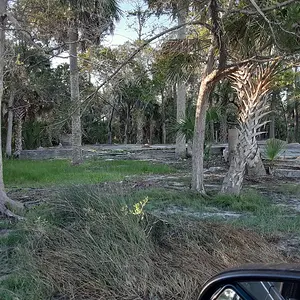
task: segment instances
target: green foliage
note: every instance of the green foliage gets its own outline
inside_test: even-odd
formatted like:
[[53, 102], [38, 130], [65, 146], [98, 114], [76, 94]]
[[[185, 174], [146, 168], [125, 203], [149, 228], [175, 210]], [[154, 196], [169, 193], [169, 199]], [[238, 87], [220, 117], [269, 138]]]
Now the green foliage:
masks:
[[178, 133], [186, 138], [187, 141], [192, 141], [194, 132], [195, 118], [195, 117], [191, 115], [192, 116], [187, 116], [186, 118], [181, 120], [181, 121], [176, 123], [174, 127], [175, 132]]
[[90, 184], [111, 181], [119, 181], [124, 180], [126, 176], [148, 174], [166, 174], [175, 172], [175, 169], [165, 164], [158, 164], [149, 162], [128, 160], [124, 161], [114, 161], [92, 160], [88, 161], [81, 165], [77, 166], [71, 166], [70, 162], [66, 160], [36, 161], [28, 160], [8, 160], [4, 162], [4, 181], [7, 186], [22, 186], [22, 187], [62, 185], [81, 184]]
[[268, 139], [265, 147], [264, 153], [267, 159], [271, 161], [274, 161], [280, 153], [284, 150], [286, 146], [286, 142], [281, 140], [275, 139]]

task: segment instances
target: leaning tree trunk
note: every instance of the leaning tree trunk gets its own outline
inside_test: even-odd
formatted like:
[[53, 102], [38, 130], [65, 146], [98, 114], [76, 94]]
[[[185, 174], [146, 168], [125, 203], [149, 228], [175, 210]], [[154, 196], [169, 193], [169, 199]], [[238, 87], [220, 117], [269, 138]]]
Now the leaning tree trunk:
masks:
[[72, 112], [72, 164], [78, 164], [82, 163], [82, 148], [81, 150], [82, 142], [81, 115], [81, 109], [79, 85], [78, 57], [77, 53], [78, 39], [78, 29], [76, 25], [72, 23], [69, 33], [69, 48], [70, 60], [69, 58], [70, 66], [70, 86], [72, 107], [73, 111]]
[[7, 128], [6, 147], [6, 155], [9, 159], [11, 157], [12, 153], [12, 142], [13, 124], [13, 106], [15, 94], [15, 88], [13, 87], [11, 87], [10, 95], [8, 105], [8, 123]]
[[207, 63], [205, 68], [200, 86], [199, 91], [198, 97], [196, 105], [195, 124], [193, 137], [192, 158], [192, 189], [205, 195], [204, 182], [204, 169], [203, 165], [204, 157], [204, 150], [206, 117], [206, 113], [208, 108], [209, 102], [209, 97], [213, 87], [213, 80], [215, 77], [217, 71], [213, 72], [213, 70], [215, 59], [215, 47], [211, 46], [210, 50], [209, 50]]
[[[1, 126], [1, 118], [2, 116], [1, 109], [3, 97], [4, 86], [3, 82], [4, 76], [5, 56], [5, 28], [6, 20], [7, 0], [0, 0], [0, 128]], [[10, 199], [7, 195], [5, 191], [3, 177], [3, 166], [2, 151], [0, 151], [0, 214], [10, 217], [17, 217], [9, 208], [22, 208], [23, 206], [22, 204], [14, 201]], [[0, 132], [0, 148], [2, 144], [1, 135], [1, 129]]]
[[[177, 84], [177, 94], [176, 92], [177, 98], [177, 122], [179, 123], [186, 118], [186, 86], [182, 79]], [[186, 137], [179, 133], [177, 133], [176, 138], [176, 146], [175, 153], [177, 157], [181, 157], [182, 158], [186, 157]], [[182, 25], [182, 24], [186, 23], [186, 17], [187, 13], [186, 9], [179, 4], [178, 5], [178, 25]], [[178, 40], [184, 40], [186, 37], [186, 26], [182, 26], [178, 31]]]

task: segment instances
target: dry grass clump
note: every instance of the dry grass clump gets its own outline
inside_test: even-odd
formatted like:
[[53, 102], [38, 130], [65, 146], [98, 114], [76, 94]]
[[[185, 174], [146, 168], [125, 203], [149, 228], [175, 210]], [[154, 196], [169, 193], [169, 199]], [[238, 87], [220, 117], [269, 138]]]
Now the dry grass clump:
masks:
[[32, 217], [27, 223], [27, 229], [31, 234], [22, 255], [26, 257], [27, 269], [35, 279], [44, 283], [53, 295], [63, 295], [67, 299], [170, 299], [196, 299], [201, 285], [212, 275], [228, 267], [248, 263], [272, 263], [285, 261], [283, 257], [279, 254], [261, 237], [254, 233], [227, 225], [204, 222], [163, 221], [143, 212], [144, 201], [134, 206], [123, 201], [124, 197], [116, 192], [105, 194], [99, 190], [86, 190], [74, 189], [51, 204], [51, 213], [38, 218]]

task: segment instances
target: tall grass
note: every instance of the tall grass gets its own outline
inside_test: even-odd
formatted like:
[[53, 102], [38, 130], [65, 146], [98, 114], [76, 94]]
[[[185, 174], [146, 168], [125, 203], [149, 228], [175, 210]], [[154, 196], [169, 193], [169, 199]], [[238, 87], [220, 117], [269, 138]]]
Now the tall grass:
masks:
[[[239, 229], [235, 229], [227, 225], [202, 222], [161, 220], [143, 211], [142, 207], [146, 202], [144, 195], [133, 201], [124, 195], [122, 191], [109, 189], [74, 188], [61, 194], [50, 203], [32, 210], [23, 224], [24, 235], [28, 238], [18, 249], [18, 277], [13, 277], [1, 285], [7, 292], [5, 300], [11, 299], [8, 292], [12, 292], [20, 299], [30, 299], [34, 300], [49, 299], [56, 294], [69, 299], [197, 299], [200, 286], [212, 275], [224, 268], [250, 262], [276, 262], [285, 260], [274, 249], [255, 233]], [[21, 281], [27, 287], [21, 288]]]

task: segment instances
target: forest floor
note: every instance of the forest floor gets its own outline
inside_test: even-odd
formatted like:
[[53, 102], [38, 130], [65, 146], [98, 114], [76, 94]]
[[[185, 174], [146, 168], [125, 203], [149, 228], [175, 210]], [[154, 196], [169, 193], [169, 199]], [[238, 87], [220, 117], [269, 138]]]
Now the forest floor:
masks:
[[[26, 160], [6, 161], [4, 165], [4, 177], [8, 193], [11, 198], [24, 203], [29, 212], [43, 203], [47, 203], [59, 198], [64, 191], [74, 187], [81, 189], [87, 186], [109, 197], [120, 199], [129, 198], [132, 203], [140, 203], [146, 199], [146, 206], [142, 209], [161, 220], [183, 222], [190, 220], [202, 223], [216, 224], [227, 232], [229, 228], [221, 226], [230, 226], [233, 235], [243, 234], [239, 230], [249, 230], [262, 237], [289, 261], [297, 261], [300, 256], [300, 187], [299, 180], [269, 176], [261, 178], [254, 178], [246, 177], [241, 197], [231, 197], [217, 195], [228, 167], [219, 156], [210, 156], [205, 163], [205, 185], [208, 197], [202, 197], [190, 191], [191, 173], [191, 159], [181, 160], [152, 158], [140, 160], [108, 159], [89, 159], [82, 166], [72, 167], [67, 160], [30, 161]], [[0, 220], [0, 289], [3, 280], [5, 289], [9, 291], [5, 299], [15, 299], [10, 296], [11, 290], [15, 291], [21, 287], [16, 287], [16, 280], [5, 279], [10, 274], [12, 267], [9, 262], [12, 249], [18, 246], [24, 237], [20, 238], [14, 224], [6, 220]], [[245, 244], [240, 247], [242, 253], [244, 247], [249, 247]], [[261, 260], [268, 263], [267, 256]], [[227, 252], [227, 248], [221, 250]], [[257, 261], [253, 257], [251, 261]]]

